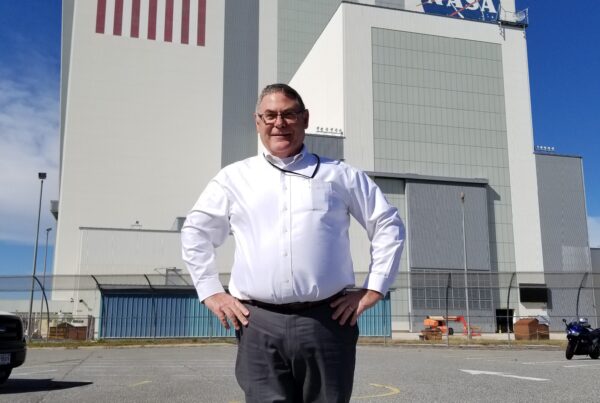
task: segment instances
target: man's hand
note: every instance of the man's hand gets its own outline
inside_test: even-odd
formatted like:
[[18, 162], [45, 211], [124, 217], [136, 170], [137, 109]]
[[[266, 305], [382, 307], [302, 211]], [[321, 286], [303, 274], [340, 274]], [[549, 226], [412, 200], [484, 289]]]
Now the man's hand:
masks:
[[230, 326], [228, 320], [232, 323], [235, 329], [239, 330], [242, 325], [245, 326], [248, 324], [247, 316], [249, 315], [249, 311], [247, 309], [239, 300], [224, 292], [221, 292], [213, 295], [205, 299], [203, 302], [206, 306], [220, 321], [225, 328], [229, 330]]
[[341, 297], [333, 301], [330, 305], [332, 308], [336, 308], [332, 317], [333, 320], [339, 320], [340, 325], [344, 325], [350, 318], [350, 325], [353, 326], [357, 323], [358, 318], [362, 313], [376, 304], [379, 300], [383, 298], [382, 294], [376, 291], [365, 289], [354, 292], [349, 292]]

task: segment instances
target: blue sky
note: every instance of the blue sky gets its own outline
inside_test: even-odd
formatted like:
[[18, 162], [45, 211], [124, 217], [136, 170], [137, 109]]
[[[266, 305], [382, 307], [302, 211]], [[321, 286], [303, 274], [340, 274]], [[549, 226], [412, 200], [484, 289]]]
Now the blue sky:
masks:
[[[59, 152], [60, 7], [61, 0], [0, 0], [0, 274], [31, 274], [40, 184], [36, 173], [43, 170], [49, 174], [45, 182], [40, 229], [39, 270], [43, 268], [45, 229], [52, 226], [48, 262], [51, 268], [55, 222], [49, 211], [50, 200], [58, 198]], [[553, 146], [559, 154], [579, 155], [583, 157], [591, 246], [600, 246], [600, 141], [594, 139], [600, 133], [600, 31], [597, 27], [597, 8], [579, 2], [577, 7], [557, 9], [555, 2], [544, 0], [517, 0], [517, 9], [529, 8], [530, 25], [526, 32], [528, 45], [532, 109], [535, 144]]]

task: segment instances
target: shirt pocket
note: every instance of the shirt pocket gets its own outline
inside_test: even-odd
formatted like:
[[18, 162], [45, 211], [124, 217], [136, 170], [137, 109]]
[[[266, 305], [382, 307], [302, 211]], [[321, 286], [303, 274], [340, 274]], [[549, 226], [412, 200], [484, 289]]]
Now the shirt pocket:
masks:
[[297, 206], [298, 210], [303, 211], [328, 211], [331, 205], [332, 191], [331, 183], [316, 180], [304, 180], [302, 184], [299, 188], [300, 192], [296, 194], [296, 197], [292, 196], [293, 199], [298, 203]]

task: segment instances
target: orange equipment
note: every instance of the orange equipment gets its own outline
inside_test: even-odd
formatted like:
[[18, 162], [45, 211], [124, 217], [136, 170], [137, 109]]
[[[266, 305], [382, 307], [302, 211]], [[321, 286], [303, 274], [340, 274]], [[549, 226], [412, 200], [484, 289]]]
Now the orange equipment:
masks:
[[[448, 334], [453, 335], [454, 331], [452, 327], [448, 327], [448, 322], [460, 322], [463, 326], [463, 335], [468, 335], [467, 327], [467, 323], [464, 316], [448, 316], [447, 318], [443, 316], [427, 316], [424, 322], [424, 326], [428, 329], [439, 329], [442, 333], [444, 335]], [[481, 336], [480, 327], [471, 325], [471, 336]]]

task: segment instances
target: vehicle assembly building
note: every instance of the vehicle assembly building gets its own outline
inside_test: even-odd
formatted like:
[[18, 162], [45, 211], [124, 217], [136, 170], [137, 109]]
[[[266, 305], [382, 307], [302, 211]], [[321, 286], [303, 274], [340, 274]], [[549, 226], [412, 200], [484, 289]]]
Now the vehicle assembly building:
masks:
[[[499, 332], [514, 317], [561, 314], [568, 309], [559, 293], [528, 299], [525, 293], [508, 301], [507, 290], [498, 283], [536, 290], [551, 287], [553, 273], [591, 272], [581, 158], [559, 155], [534, 146], [530, 98], [525, 13], [516, 9], [515, 0], [362, 0], [107, 0], [85, 1], [63, 0], [61, 107], [61, 170], [54, 275], [96, 276], [98, 289], [55, 290], [53, 299], [73, 300], [73, 313], [100, 317], [97, 337], [145, 337], [152, 327], [155, 336], [192, 336], [212, 332], [197, 318], [201, 309], [181, 258], [179, 234], [183, 219], [208, 181], [225, 165], [256, 154], [260, 148], [253, 116], [258, 91], [274, 81], [288, 83], [299, 91], [312, 115], [305, 145], [314, 153], [340, 159], [369, 173], [399, 211], [408, 231], [396, 288], [370, 314], [385, 318], [384, 323], [364, 326], [373, 334], [418, 331], [426, 315], [440, 315], [447, 305], [451, 315], [462, 315], [467, 303], [474, 321], [484, 332]], [[361, 284], [370, 262], [369, 243], [355, 223], [350, 236], [357, 284]], [[140, 313], [135, 320], [114, 321], [133, 309], [144, 313], [151, 305], [157, 312], [175, 305], [187, 320], [165, 319], [158, 328]], [[219, 266], [225, 285], [231, 265], [233, 241], [219, 250]], [[450, 295], [437, 292], [448, 284], [455, 286]], [[556, 218], [568, 210], [571, 217], [559, 223]], [[131, 282], [108, 279], [131, 274]], [[582, 299], [581, 307], [592, 307], [591, 299]]]

